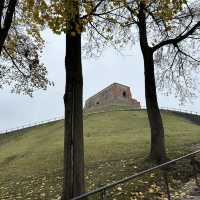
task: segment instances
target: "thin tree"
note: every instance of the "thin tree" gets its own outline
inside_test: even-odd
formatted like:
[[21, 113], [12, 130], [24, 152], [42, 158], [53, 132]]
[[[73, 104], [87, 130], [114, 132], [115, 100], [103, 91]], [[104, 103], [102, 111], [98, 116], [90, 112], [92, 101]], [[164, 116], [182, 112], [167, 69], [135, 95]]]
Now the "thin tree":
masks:
[[[193, 36], [198, 33], [198, 30], [200, 26], [200, 23], [193, 13], [190, 7], [186, 1], [179, 1], [168, 3], [167, 2], [163, 5], [161, 5], [161, 2], [145, 1], [141, 1], [136, 5], [137, 7], [138, 13], [136, 17], [136, 23], [138, 27], [139, 31], [140, 46], [142, 51], [144, 61], [145, 79], [145, 91], [147, 110], [148, 115], [151, 129], [151, 146], [150, 157], [158, 162], [162, 162], [166, 160], [166, 156], [163, 124], [158, 105], [156, 88], [155, 77], [155, 59], [158, 59], [158, 63], [163, 63], [164, 57], [160, 56], [155, 56], [162, 52], [164, 56], [166, 50], [166, 55], [171, 54], [169, 49], [173, 48], [177, 53], [173, 56], [173, 61], [170, 66], [177, 65], [179, 71], [185, 71], [182, 68], [184, 64], [183, 61], [181, 64], [180, 60], [186, 60], [184, 59], [195, 60], [190, 55], [181, 50], [181, 45], [188, 37]], [[127, 8], [132, 16], [135, 12], [133, 3], [131, 6], [127, 5]], [[152, 29], [152, 35], [151, 33], [149, 29]], [[172, 74], [173, 73], [174, 69], [171, 69]], [[177, 60], [176, 56], [180, 56]], [[156, 38], [152, 36], [155, 34]]]
[[[90, 53], [94, 53], [94, 47], [90, 44], [99, 44], [97, 51], [100, 49], [101, 44], [107, 44], [110, 40], [113, 46], [122, 46], [135, 40], [135, 37], [139, 38], [140, 47], [143, 55], [145, 76], [145, 93], [147, 110], [151, 132], [151, 143], [150, 158], [157, 162], [161, 162], [166, 161], [167, 157], [166, 153], [163, 123], [158, 104], [156, 86], [156, 79], [155, 74], [157, 74], [158, 82], [161, 89], [166, 88], [174, 88], [176, 94], [184, 98], [184, 94], [187, 97], [191, 95], [191, 91], [193, 82], [193, 77], [192, 70], [197, 70], [199, 62], [198, 56], [199, 42], [199, 29], [200, 25], [199, 18], [199, 6], [197, 1], [172, 1], [158, 0], [160, 1], [144, 0], [122, 1], [111, 1], [105, 6], [107, 11], [93, 17], [93, 21], [90, 22], [89, 32], [91, 41], [88, 44]], [[101, 37], [101, 43], [97, 39]], [[196, 52], [192, 51], [194, 47]]]
[[[66, 34], [66, 50], [65, 61], [66, 81], [64, 99], [65, 110], [64, 129], [64, 178], [62, 200], [68, 200], [83, 193], [85, 189], [84, 178], [84, 157], [83, 134], [83, 79], [82, 75], [81, 40], [82, 33], [86, 25], [91, 19], [92, 14], [96, 12], [97, 8], [100, 6], [102, 1], [83, 2], [78, 0], [54, 1], [46, 2], [42, 0], [36, 3], [31, 9], [35, 11], [34, 18], [35, 22], [47, 25], [54, 33], [59, 34], [63, 32]], [[29, 4], [29, 7], [33, 6]]]
[[[82, 17], [80, 13], [81, 6], [84, 7], [78, 0], [69, 1], [65, 4], [67, 16], [66, 43], [66, 55], [65, 59], [66, 81], [64, 100], [65, 108], [65, 123], [64, 146], [64, 181], [63, 194], [62, 199], [67, 200], [73, 197], [77, 196], [81, 194], [85, 191], [84, 162], [83, 120], [83, 91], [82, 60], [81, 52], [82, 50], [81, 41], [81, 37], [83, 30], [84, 26], [87, 22], [88, 18], [90, 18], [91, 14], [95, 12], [100, 5], [101, 1], [96, 3], [89, 6], [86, 3], [87, 10], [86, 14]], [[86, 19], [86, 21], [82, 20]]]
[[85, 188], [84, 183], [84, 160], [83, 137], [83, 109], [82, 111], [83, 87], [82, 67], [81, 58], [81, 31], [78, 29], [81, 28], [80, 22], [79, 5], [79, 1], [68, 1], [66, 4], [66, 9], [67, 17], [66, 26], [68, 27], [66, 33], [66, 54], [65, 59], [66, 81], [64, 100], [65, 108], [65, 116], [64, 125], [65, 129], [64, 136], [64, 177], [63, 194], [62, 199], [67, 200], [71, 198], [79, 195], [84, 192]]

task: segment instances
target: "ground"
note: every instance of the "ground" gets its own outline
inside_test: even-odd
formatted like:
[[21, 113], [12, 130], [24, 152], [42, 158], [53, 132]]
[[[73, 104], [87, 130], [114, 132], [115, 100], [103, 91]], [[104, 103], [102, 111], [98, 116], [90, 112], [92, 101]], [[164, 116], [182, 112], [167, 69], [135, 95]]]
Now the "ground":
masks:
[[[62, 188], [63, 154], [63, 120], [27, 129], [5, 136], [0, 136], [0, 200], [28, 199], [39, 200], [60, 199], [60, 195]], [[152, 166], [148, 159], [150, 131], [149, 129], [146, 111], [127, 110], [115, 111], [109, 112], [105, 112], [93, 114], [85, 114], [84, 119], [85, 149], [86, 177], [87, 191], [120, 179]], [[192, 151], [192, 147], [200, 142], [200, 126], [194, 123], [186, 118], [171, 112], [162, 112], [166, 133], [166, 144], [168, 155], [172, 159]], [[161, 172], [156, 172], [124, 185], [116, 186], [113, 191], [108, 191], [112, 195], [112, 199], [165, 199], [164, 194], [165, 190]], [[173, 182], [170, 187], [174, 190], [178, 191], [179, 196], [182, 194], [181, 187], [177, 188], [193, 174], [188, 160], [178, 162], [175, 168], [170, 174], [170, 178]], [[145, 198], [143, 197], [145, 192], [149, 193]]]

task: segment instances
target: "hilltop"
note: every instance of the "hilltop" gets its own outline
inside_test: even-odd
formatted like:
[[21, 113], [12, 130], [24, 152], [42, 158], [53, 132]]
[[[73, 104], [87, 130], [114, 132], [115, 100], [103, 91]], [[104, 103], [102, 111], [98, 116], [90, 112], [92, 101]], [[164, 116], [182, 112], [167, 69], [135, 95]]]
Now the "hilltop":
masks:
[[[61, 120], [29, 128], [7, 135], [0, 135], [0, 199], [12, 200], [15, 199], [59, 199], [62, 187], [63, 155], [63, 121]], [[85, 152], [87, 191], [132, 174], [142, 169], [146, 168], [150, 165], [147, 159], [146, 160], [149, 150], [149, 137], [150, 133], [146, 111], [144, 110], [117, 110], [91, 114], [85, 114], [84, 119]], [[162, 112], [166, 133], [166, 143], [168, 155], [172, 158], [180, 156], [193, 150], [193, 146], [200, 143], [200, 127], [196, 121], [193, 121], [185, 115], [178, 115], [172, 112]]]

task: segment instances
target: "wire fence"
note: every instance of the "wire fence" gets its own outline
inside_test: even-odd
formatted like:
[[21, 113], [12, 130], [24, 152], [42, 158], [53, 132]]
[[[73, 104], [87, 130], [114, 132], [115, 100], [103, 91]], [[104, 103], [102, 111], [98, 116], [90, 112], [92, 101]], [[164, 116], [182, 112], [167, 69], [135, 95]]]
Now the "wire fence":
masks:
[[0, 134], [6, 134], [17, 132], [24, 129], [29, 128], [36, 126], [43, 125], [48, 123], [57, 121], [62, 120], [64, 119], [63, 115], [62, 117], [55, 117], [47, 120], [43, 120], [38, 122], [34, 122], [25, 124], [18, 127], [8, 129], [2, 130], [0, 130]]
[[[19, 127], [11, 128], [3, 130], [0, 130], [0, 134], [6, 134], [22, 130], [28, 128], [34, 127], [35, 126], [42, 125], [52, 122], [62, 120], [64, 119], [64, 116], [59, 116], [61, 117], [55, 117], [50, 119], [37, 122], [28, 123], [20, 126]], [[177, 112], [187, 114], [195, 115], [200, 116], [200, 113], [192, 111], [181, 109], [165, 107], [160, 107], [160, 110], [175, 112]], [[96, 112], [92, 112], [94, 113], [98, 113], [105, 112], [107, 111], [100, 111]], [[142, 107], [141, 108], [141, 109], [146, 110], [146, 107], [144, 106]], [[126, 110], [128, 109], [120, 109], [120, 111]], [[92, 114], [91, 112], [90, 114]]]
[[[196, 115], [200, 116], [200, 112], [191, 111], [186, 109], [177, 108], [163, 107], [158, 108], [161, 110], [167, 111], [178, 112], [188, 114]], [[146, 106], [142, 106], [141, 108], [145, 110], [146, 110]]]
[[160, 110], [170, 111], [183, 113], [188, 114], [196, 115], [200, 116], [200, 113], [199, 112], [191, 111], [190, 111], [186, 109], [180, 109], [174, 108], [164, 107], [160, 107]]

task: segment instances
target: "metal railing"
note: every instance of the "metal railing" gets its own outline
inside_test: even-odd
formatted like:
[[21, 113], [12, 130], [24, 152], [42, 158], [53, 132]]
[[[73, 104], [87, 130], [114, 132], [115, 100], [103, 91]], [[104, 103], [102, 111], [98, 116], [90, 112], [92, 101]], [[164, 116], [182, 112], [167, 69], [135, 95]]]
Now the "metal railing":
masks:
[[[94, 111], [92, 112], [86, 113], [86, 115], [102, 113], [116, 111], [127, 111], [132, 110], [137, 111], [142, 110], [146, 110], [146, 106], [141, 106], [141, 109], [134, 109], [134, 108], [132, 109], [131, 107], [127, 108], [122, 108], [122, 107], [118, 109], [108, 109], [100, 111]], [[177, 112], [186, 114], [190, 114], [200, 116], [200, 113], [198, 112], [191, 111], [184, 109], [171, 108], [167, 107], [159, 107], [160, 110], [166, 111]]]
[[112, 195], [109, 195], [109, 191], [111, 192], [113, 188], [117, 186], [125, 183], [130, 181], [134, 181], [134, 180], [139, 178], [140, 177], [155, 171], [157, 170], [161, 170], [163, 175], [165, 187], [165, 190], [166, 196], [168, 200], [172, 200], [172, 197], [170, 189], [170, 183], [168, 177], [168, 173], [170, 172], [169, 167], [173, 164], [177, 164], [175, 163], [184, 159], [190, 158], [190, 162], [192, 169], [195, 181], [197, 186], [199, 187], [198, 176], [199, 171], [200, 173], [200, 163], [195, 157], [195, 155], [200, 153], [200, 149], [196, 151], [191, 153], [180, 157], [169, 161], [146, 170], [140, 172], [120, 180], [115, 182], [98, 188], [90, 192], [85, 193], [79, 196], [73, 198], [70, 200], [75, 200], [88, 199], [86, 200], [92, 199], [107, 200]]
[[8, 134], [13, 132], [20, 131], [24, 129], [33, 127], [35, 126], [44, 125], [48, 123], [57, 121], [62, 120], [64, 119], [63, 115], [62, 117], [55, 117], [50, 119], [37, 122], [34, 122], [25, 124], [18, 127], [8, 129], [2, 130], [1, 129], [0, 134]]
[[[18, 127], [11, 128], [3, 130], [0, 130], [0, 134], [5, 134], [18, 131], [22, 130], [26, 128], [32, 128], [30, 127], [41, 125], [52, 122], [64, 119], [64, 116], [59, 116], [61, 117], [55, 117], [50, 119], [37, 122], [33, 122], [22, 125]], [[180, 109], [164, 107], [160, 107], [160, 110], [176, 112], [182, 113], [195, 115], [200, 117], [200, 113], [192, 111]], [[88, 114], [95, 114], [105, 112], [109, 112], [107, 111], [101, 111], [97, 112], [93, 112]], [[144, 106], [143, 106], [140, 108], [144, 110], [147, 108]], [[119, 109], [119, 111], [127, 110], [131, 110], [129, 109]], [[113, 111], [117, 111], [115, 110], [110, 110]], [[138, 108], [137, 110], [139, 110]]]
[[[196, 184], [199, 185], [197, 175], [200, 170], [200, 163], [193, 157], [197, 154], [200, 153], [200, 150], [194, 152], [178, 158], [162, 164], [140, 172], [131, 176], [125, 178], [105, 186], [97, 188], [97, 189], [74, 198], [71, 200], [76, 200], [83, 199], [87, 197], [93, 197], [94, 195], [98, 195], [98, 198], [94, 198], [96, 199], [105, 200], [109, 198], [109, 190], [110, 190], [116, 186], [132, 180], [134, 180], [140, 177], [152, 172], [156, 170], [160, 170], [164, 172], [163, 175], [165, 182], [166, 188], [166, 192], [168, 200], [172, 200], [171, 194], [170, 191], [168, 176], [168, 172], [164, 168], [173, 164], [179, 161], [187, 158], [191, 158], [191, 160], [190, 164], [192, 165], [193, 171], [194, 176], [196, 181]], [[43, 125], [47, 123], [53, 122], [64, 119], [63, 115], [62, 117], [57, 117], [50, 119], [38, 122], [35, 122], [23, 125], [19, 127], [14, 128], [5, 130], [4, 131], [0, 131], [0, 134], [6, 134], [11, 133], [22, 130], [26, 128], [29, 128], [40, 125]], [[164, 107], [160, 107], [160, 110], [168, 111], [173, 112], [179, 112], [179, 113], [195, 115], [199, 117], [200, 117], [200, 113], [195, 112], [186, 110], [172, 108]], [[128, 109], [120, 109], [120, 111], [126, 110]], [[142, 109], [146, 109], [146, 107], [142, 107]]]
[[188, 114], [196, 115], [200, 116], [200, 113], [199, 112], [191, 111], [190, 111], [186, 109], [180, 109], [174, 108], [164, 107], [160, 107], [160, 110], [168, 111], [177, 112]]
[[[192, 111], [185, 109], [172, 108], [168, 107], [161, 107], [158, 109], [166, 111], [178, 112], [188, 114], [196, 115], [200, 116], [200, 113], [198, 112]], [[146, 109], [146, 106], [143, 106], [142, 109]]]

